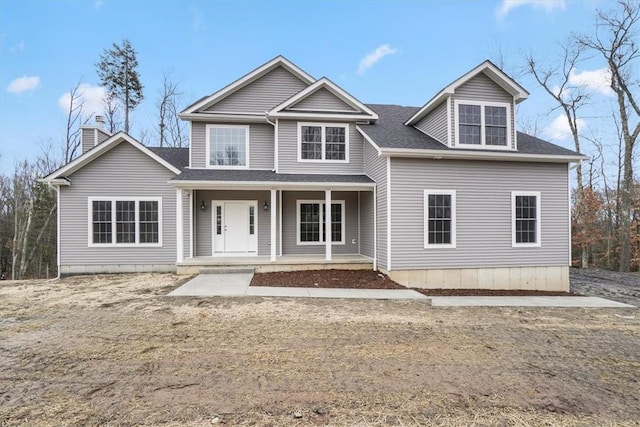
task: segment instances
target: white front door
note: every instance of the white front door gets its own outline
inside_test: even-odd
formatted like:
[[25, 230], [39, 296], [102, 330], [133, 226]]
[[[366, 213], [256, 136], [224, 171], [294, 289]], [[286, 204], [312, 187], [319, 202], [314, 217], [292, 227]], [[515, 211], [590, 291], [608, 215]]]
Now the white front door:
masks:
[[236, 255], [255, 255], [257, 251], [257, 201], [212, 201], [213, 227], [213, 249], [214, 255], [221, 255], [225, 254]]

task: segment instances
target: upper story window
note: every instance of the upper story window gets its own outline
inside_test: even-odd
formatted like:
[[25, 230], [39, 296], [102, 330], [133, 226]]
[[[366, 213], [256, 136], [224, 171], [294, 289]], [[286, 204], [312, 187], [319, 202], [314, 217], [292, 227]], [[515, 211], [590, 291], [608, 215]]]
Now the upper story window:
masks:
[[349, 143], [348, 138], [349, 128], [347, 124], [329, 124], [307, 123], [299, 123], [298, 128], [298, 161], [305, 161], [330, 162], [348, 162]]
[[249, 126], [231, 125], [206, 125], [207, 153], [208, 167], [217, 168], [247, 168], [249, 165]]
[[457, 129], [456, 136], [456, 145], [480, 148], [490, 148], [497, 149], [510, 147], [510, 106], [506, 103], [496, 103], [456, 100], [455, 105]]

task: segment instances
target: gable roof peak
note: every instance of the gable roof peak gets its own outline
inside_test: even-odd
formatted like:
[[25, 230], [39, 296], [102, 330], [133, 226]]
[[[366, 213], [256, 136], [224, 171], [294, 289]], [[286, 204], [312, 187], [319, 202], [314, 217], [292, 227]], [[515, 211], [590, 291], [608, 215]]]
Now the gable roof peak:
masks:
[[316, 81], [313, 77], [282, 55], [278, 55], [216, 92], [209, 96], [205, 96], [187, 107], [179, 114], [182, 115], [195, 113], [212, 105], [218, 101], [226, 97], [251, 83], [278, 67], [282, 67], [307, 84], [311, 84]]
[[432, 109], [436, 107], [445, 99], [453, 95], [456, 89], [466, 83], [473, 78], [480, 74], [485, 75], [504, 90], [513, 96], [515, 102], [518, 103], [528, 98], [529, 92], [525, 89], [511, 77], [489, 60], [487, 59], [448, 85], [440, 91], [417, 112], [410, 119], [405, 122], [406, 125], [413, 125], [429, 113]]

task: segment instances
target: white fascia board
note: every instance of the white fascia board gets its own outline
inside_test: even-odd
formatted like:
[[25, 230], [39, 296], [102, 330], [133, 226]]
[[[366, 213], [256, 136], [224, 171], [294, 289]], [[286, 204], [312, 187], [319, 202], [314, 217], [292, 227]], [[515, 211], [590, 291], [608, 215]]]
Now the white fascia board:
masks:
[[115, 146], [123, 142], [127, 142], [174, 173], [179, 175], [181, 170], [175, 167], [160, 157], [141, 143], [123, 132], [118, 132], [110, 138], [91, 149], [61, 168], [47, 176], [43, 179], [49, 182], [53, 180], [70, 174], [78, 170], [108, 151]]
[[583, 160], [588, 160], [587, 156], [531, 154], [520, 154], [507, 152], [503, 153], [491, 152], [457, 152], [454, 150], [432, 150], [412, 149], [390, 148], [382, 148], [380, 154], [393, 157], [401, 157], [424, 158], [439, 160], [444, 159], [475, 160], [515, 161], [530, 162], [564, 163], [571, 162], [579, 162]]
[[284, 112], [279, 112], [269, 113], [269, 117], [291, 119], [304, 119], [327, 120], [359, 121], [363, 121], [376, 120], [373, 116], [369, 115], [357, 114], [324, 113], [314, 113], [292, 112], [282, 111]]
[[283, 102], [269, 111], [269, 115], [279, 113], [304, 99], [323, 88], [327, 89], [335, 96], [355, 109], [363, 111], [368, 115], [371, 120], [378, 120], [378, 115], [354, 97], [325, 77], [323, 77], [314, 83]]
[[191, 113], [186, 114], [180, 114], [179, 117], [184, 120], [213, 122], [217, 121], [222, 122], [227, 122], [231, 121], [238, 122], [245, 122], [249, 121], [253, 122], [260, 121], [267, 121], [265, 113]]
[[306, 83], [311, 84], [316, 80], [311, 76], [284, 57], [280, 55], [255, 69], [249, 73], [231, 83], [220, 90], [196, 103], [188, 107], [180, 113], [180, 118], [184, 114], [189, 114], [208, 106], [238, 90], [256, 80], [263, 75], [279, 66], [282, 66]]
[[167, 182], [177, 188], [205, 190], [210, 189], [260, 190], [268, 189], [287, 190], [308, 190], [313, 191], [326, 190], [327, 188], [345, 191], [357, 191], [368, 190], [372, 191], [375, 187], [375, 183], [342, 183], [320, 182], [316, 183], [304, 182], [290, 182], [272, 181], [268, 182], [246, 181], [199, 181], [177, 180], [178, 181], [169, 180]]
[[381, 149], [373, 140], [370, 136], [366, 134], [366, 132], [361, 129], [358, 125], [356, 125], [356, 129], [365, 139], [368, 142], [377, 150], [378, 155], [381, 155]]
[[441, 102], [454, 93], [456, 88], [464, 84], [477, 75], [484, 72], [489, 78], [514, 97], [514, 101], [518, 103], [529, 97], [529, 93], [520, 85], [514, 80], [492, 63], [487, 60], [482, 63], [451, 83], [439, 92], [416, 113], [404, 123], [407, 125], [412, 125], [423, 117]]
[[43, 184], [49, 184], [55, 187], [56, 186], [69, 186], [72, 184], [71, 183], [68, 179], [64, 178], [56, 178], [52, 179], [42, 178], [38, 178], [36, 181]]

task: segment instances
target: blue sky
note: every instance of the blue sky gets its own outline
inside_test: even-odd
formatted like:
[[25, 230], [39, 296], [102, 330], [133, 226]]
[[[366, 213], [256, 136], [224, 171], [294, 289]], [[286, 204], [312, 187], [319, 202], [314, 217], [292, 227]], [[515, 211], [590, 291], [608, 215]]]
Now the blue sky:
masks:
[[[132, 115], [134, 138], [157, 123], [155, 106], [165, 71], [182, 86], [184, 107], [203, 95], [208, 95], [281, 53], [316, 78], [326, 76], [364, 102], [421, 106], [448, 83], [486, 59], [497, 61], [502, 51], [505, 71], [515, 74], [523, 62], [522, 54], [530, 51], [541, 58], [551, 61], [558, 51], [557, 43], [564, 41], [571, 31], [588, 31], [593, 27], [596, 8], [609, 8], [607, 1], [525, 0], [463, 1], [119, 1], [112, 0], [58, 1], [0, 0], [0, 169], [6, 173], [12, 169], [15, 161], [36, 156], [48, 140], [61, 145], [64, 135], [66, 115], [61, 106], [61, 97], [79, 82], [83, 82], [87, 106], [96, 105], [100, 92], [95, 66], [103, 50], [127, 37], [137, 51], [145, 99]], [[554, 102], [536, 86], [529, 75], [516, 78], [532, 95], [519, 109], [519, 122], [538, 119], [546, 138], [570, 148], [569, 142], [562, 134], [563, 124], [557, 111], [547, 115]], [[603, 65], [594, 59], [583, 64], [574, 77], [597, 89]], [[611, 97], [602, 89], [584, 123], [610, 111]]]

